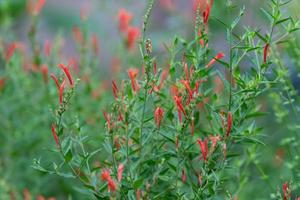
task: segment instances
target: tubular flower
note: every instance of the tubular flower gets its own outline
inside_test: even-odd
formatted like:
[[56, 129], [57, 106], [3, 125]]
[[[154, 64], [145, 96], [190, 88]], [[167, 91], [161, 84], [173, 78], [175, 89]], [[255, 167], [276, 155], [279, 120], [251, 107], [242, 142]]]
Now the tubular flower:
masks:
[[186, 113], [183, 106], [181, 101], [182, 97], [178, 96], [175, 95], [173, 98], [175, 102], [178, 112], [178, 115], [180, 123], [182, 122], [182, 112], [186, 117]]
[[60, 148], [60, 144], [59, 139], [57, 133], [55, 129], [55, 125], [53, 124], [52, 123], [51, 129], [55, 142], [58, 148], [59, 146]]
[[107, 182], [108, 184], [108, 190], [110, 191], [114, 191], [112, 192], [116, 191], [116, 185], [114, 181], [113, 180], [110, 175], [110, 171], [106, 169], [104, 170], [103, 170], [101, 174], [101, 178], [102, 180]]
[[115, 80], [112, 81], [112, 86], [113, 94], [116, 100], [118, 97], [118, 88]]
[[186, 78], [186, 79], [189, 83], [190, 79], [189, 76], [189, 72], [187, 63], [184, 63], [184, 71]]
[[214, 151], [218, 141], [220, 141], [221, 138], [220, 135], [214, 136], [210, 135], [212, 136], [209, 136], [209, 138], [212, 144], [211, 151]]
[[10, 62], [9, 61], [13, 55], [15, 50], [17, 46], [16, 43], [12, 42], [14, 43], [9, 44], [9, 45], [6, 52], [5, 57], [6, 62]]
[[222, 59], [225, 55], [223, 52], [219, 52], [206, 66], [206, 68], [208, 68], [212, 66], [216, 61]]
[[103, 110], [103, 115], [106, 121], [107, 125], [107, 128], [109, 132], [111, 129], [111, 119], [108, 113], [104, 111]]
[[132, 90], [135, 92], [139, 91], [138, 90], [138, 86], [135, 79], [136, 79], [136, 78], [138, 74], [138, 69], [134, 68], [131, 68], [127, 70], [128, 74], [128, 75], [131, 81]]
[[155, 76], [157, 72], [157, 66], [156, 61], [154, 61], [153, 66], [153, 72]]
[[107, 181], [107, 180], [111, 179], [110, 172], [111, 171], [104, 169], [106, 170], [103, 170], [101, 174], [101, 178], [103, 181]]
[[59, 88], [59, 102], [61, 106], [63, 102], [63, 94], [65, 86], [66, 81], [64, 80], [66, 79], [64, 79]]
[[74, 87], [74, 83], [72, 77], [68, 68], [63, 64], [59, 64], [58, 66], [63, 70], [69, 81], [71, 87]]
[[227, 121], [226, 138], [227, 137], [231, 136], [230, 135], [230, 134], [232, 127], [232, 113], [230, 112], [228, 112]]
[[266, 43], [263, 50], [263, 62], [266, 63], [267, 61], [268, 53], [269, 49], [269, 45], [270, 44]]
[[130, 23], [132, 19], [132, 14], [124, 9], [120, 9], [118, 13], [119, 29], [120, 32], [125, 32], [127, 30]]
[[284, 182], [286, 183], [283, 183], [282, 187], [283, 193], [283, 200], [288, 200], [290, 198], [289, 191], [289, 186], [288, 182]]
[[133, 49], [136, 41], [140, 34], [139, 29], [136, 27], [134, 27], [130, 26], [127, 31], [127, 48], [129, 49]]
[[160, 83], [159, 84], [155, 91], [157, 91], [161, 90], [163, 86], [165, 81], [167, 78], [169, 74], [168, 70], [166, 69], [165, 69], [162, 71]]
[[203, 139], [205, 140], [203, 141], [200, 139], [197, 140], [197, 141], [200, 147], [202, 153], [202, 157], [205, 162], [207, 162], [208, 148], [208, 143], [207, 139]]
[[189, 99], [192, 99], [193, 95], [193, 91], [191, 89], [189, 82], [186, 80], [182, 80], [181, 82], [183, 83], [187, 90], [189, 94]]
[[58, 90], [59, 90], [60, 86], [59, 87], [59, 82], [56, 76], [55, 76], [52, 72], [50, 76], [54, 81], [55, 83]]
[[119, 183], [122, 179], [123, 172], [124, 168], [124, 165], [123, 164], [119, 164], [118, 169], [118, 181]]
[[161, 107], [157, 107], [154, 113], [154, 116], [155, 122], [158, 128], [160, 128], [160, 125], [164, 115], [164, 111]]
[[213, 4], [213, 0], [210, 0], [210, 4], [208, 1], [208, 0], [206, 2], [206, 8], [204, 12], [203, 13], [203, 22], [206, 26], [207, 25], [209, 17], [211, 11], [211, 7]]

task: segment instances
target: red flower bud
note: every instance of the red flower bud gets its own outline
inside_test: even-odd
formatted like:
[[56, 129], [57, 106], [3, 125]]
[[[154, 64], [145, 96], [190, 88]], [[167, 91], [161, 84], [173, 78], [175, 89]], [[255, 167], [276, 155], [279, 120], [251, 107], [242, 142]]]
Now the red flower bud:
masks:
[[60, 148], [60, 144], [59, 139], [57, 133], [55, 129], [55, 125], [53, 124], [52, 123], [51, 129], [55, 142], [58, 148], [59, 146]]
[[66, 80], [65, 82], [65, 78], [59, 88], [59, 101], [61, 106], [63, 102], [63, 94]]
[[226, 55], [222, 52], [219, 52], [206, 66], [206, 68], [208, 68], [213, 65], [216, 61], [221, 59]]
[[107, 128], [109, 132], [111, 129], [111, 119], [108, 113], [104, 111], [103, 110], [103, 115], [106, 121], [107, 125]]
[[200, 139], [197, 140], [197, 141], [200, 147], [202, 153], [202, 157], [205, 162], [207, 162], [208, 148], [208, 144], [207, 139], [203, 139], [205, 140], [203, 141]]
[[155, 122], [158, 128], [160, 128], [160, 125], [164, 115], [164, 111], [161, 107], [157, 107], [154, 113], [154, 116]]
[[124, 165], [123, 164], [119, 164], [118, 169], [118, 181], [119, 183], [122, 179], [123, 172], [124, 168]]
[[131, 81], [132, 90], [135, 92], [139, 91], [137, 90], [139, 89], [135, 79], [136, 79], [136, 78], [138, 74], [138, 69], [134, 68], [131, 68], [127, 70], [128, 74], [128, 75]]
[[218, 141], [220, 141], [221, 138], [220, 135], [214, 136], [210, 135], [212, 136], [209, 136], [209, 138], [212, 144], [211, 151], [214, 151]]
[[181, 101], [182, 97], [178, 96], [174, 96], [173, 98], [177, 107], [178, 113], [178, 115], [180, 123], [182, 122], [182, 116], [181, 112], [182, 114], [183, 112], [186, 117], [187, 115], [185, 111]]
[[108, 190], [113, 192], [116, 191], [116, 185], [114, 181], [113, 180], [110, 175], [110, 171], [106, 169], [102, 171], [101, 176], [101, 177], [103, 181], [107, 181], [108, 185]]
[[290, 197], [289, 184], [290, 183], [286, 182], [285, 183], [284, 182], [282, 186], [283, 194], [283, 200], [288, 200]]
[[63, 70], [69, 81], [71, 87], [75, 86], [74, 85], [74, 83], [72, 77], [68, 68], [63, 64], [59, 64], [58, 66]]
[[118, 97], [118, 88], [116, 84], [115, 80], [113, 80], [112, 83], [113, 94], [116, 100]]
[[50, 76], [54, 81], [58, 90], [59, 90], [60, 87], [59, 82], [56, 76], [52, 73]]

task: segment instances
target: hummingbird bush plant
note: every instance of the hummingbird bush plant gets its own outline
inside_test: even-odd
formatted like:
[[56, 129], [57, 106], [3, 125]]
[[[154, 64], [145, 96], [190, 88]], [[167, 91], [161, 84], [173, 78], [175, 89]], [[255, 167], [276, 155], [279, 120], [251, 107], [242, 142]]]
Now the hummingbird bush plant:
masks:
[[[191, 40], [176, 35], [169, 44], [164, 44], [167, 54], [163, 59], [151, 48], [154, 42], [147, 32], [152, 11], [156, 2], [149, 0], [141, 31], [131, 25], [132, 14], [122, 9], [118, 14], [120, 32], [125, 39], [125, 46], [130, 52], [135, 46], [135, 42], [139, 43], [140, 59], [139, 66], [129, 68], [124, 79], [111, 80], [112, 99], [108, 106], [95, 111], [104, 125], [97, 133], [102, 135], [103, 140], [97, 140], [84, 134], [84, 127], [80, 122], [80, 112], [75, 112], [72, 106], [84, 96], [77, 89], [81, 83], [67, 65], [59, 63], [60, 75], [48, 72], [53, 81], [49, 83], [57, 95], [57, 102], [52, 104], [53, 110], [49, 130], [53, 137], [57, 159], [45, 161], [45, 158], [34, 160], [33, 167], [37, 170], [51, 174], [78, 180], [83, 186], [77, 189], [91, 198], [98, 199], [213, 199], [217, 198], [238, 199], [240, 191], [244, 189], [247, 178], [251, 175], [240, 169], [247, 169], [251, 163], [258, 169], [262, 178], [269, 183], [269, 179], [257, 159], [258, 155], [256, 150], [264, 147], [260, 128], [255, 119], [264, 114], [259, 97], [278, 86], [281, 79], [277, 70], [282, 67], [276, 53], [281, 44], [287, 41], [298, 28], [298, 23], [288, 16], [284, 16], [282, 10], [287, 2], [276, 0], [268, 0], [269, 8], [262, 9], [271, 26], [266, 30], [250, 27], [238, 29], [240, 21], [247, 10], [243, 6], [229, 25], [214, 16], [214, 6], [217, 2], [212, 0], [196, 1], [195, 8], [194, 34]], [[211, 36], [215, 33], [208, 27], [212, 20], [225, 30], [226, 51], [221, 51], [212, 45]], [[287, 181], [283, 186], [282, 199], [290, 199], [292, 192]], [[77, 29], [77, 42], [80, 34]], [[90, 105], [86, 104], [83, 109]], [[48, 162], [52, 165], [43, 164]], [[95, 38], [93, 44], [97, 43]]]

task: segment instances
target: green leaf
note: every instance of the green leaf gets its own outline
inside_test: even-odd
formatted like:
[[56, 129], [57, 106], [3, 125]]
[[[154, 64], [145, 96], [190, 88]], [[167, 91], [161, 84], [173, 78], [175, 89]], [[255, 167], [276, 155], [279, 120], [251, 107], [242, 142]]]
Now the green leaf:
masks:
[[133, 186], [135, 190], [136, 189], [140, 188], [143, 183], [144, 179], [140, 178], [142, 179], [138, 179], [133, 182]]
[[68, 163], [72, 160], [73, 156], [72, 151], [71, 153], [71, 149], [69, 149], [69, 150], [65, 155], [65, 162]]

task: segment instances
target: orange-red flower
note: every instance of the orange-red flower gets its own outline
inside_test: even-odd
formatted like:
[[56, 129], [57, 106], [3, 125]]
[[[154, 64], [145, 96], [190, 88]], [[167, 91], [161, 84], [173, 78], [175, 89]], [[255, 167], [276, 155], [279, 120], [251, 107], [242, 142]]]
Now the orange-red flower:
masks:
[[74, 85], [74, 83], [72, 77], [68, 68], [63, 64], [59, 64], [58, 66], [63, 70], [69, 81], [71, 87], [75, 86]]
[[59, 88], [59, 100], [61, 106], [63, 102], [63, 94], [65, 86], [66, 80], [64, 79]]
[[213, 65], [216, 61], [221, 59], [226, 55], [222, 52], [219, 52], [206, 66], [206, 68], [208, 68]]
[[212, 144], [211, 149], [211, 151], [214, 151], [218, 141], [220, 141], [221, 138], [220, 135], [214, 136], [210, 135], [209, 138]]
[[138, 85], [136, 81], [136, 78], [138, 74], [138, 69], [134, 68], [129, 68], [127, 72], [128, 72], [128, 75], [131, 81], [132, 90], [135, 92], [137, 92], [139, 88], [138, 89]]
[[124, 32], [127, 31], [128, 28], [133, 16], [132, 15], [132, 14], [124, 9], [120, 9], [118, 13], [119, 29], [120, 32]]
[[182, 80], [181, 82], [183, 83], [187, 90], [189, 94], [189, 99], [192, 99], [193, 95], [193, 92], [190, 86], [188, 81], [186, 80]]
[[113, 94], [116, 100], [118, 97], [118, 88], [115, 80], [112, 81], [112, 86]]
[[50, 76], [54, 81], [55, 83], [58, 90], [59, 90], [60, 87], [59, 82], [56, 76], [55, 76], [52, 72]]
[[111, 118], [109, 114], [107, 112], [103, 111], [103, 115], [106, 121], [107, 125], [108, 132], [109, 131], [111, 130], [112, 121], [111, 123]]
[[282, 186], [283, 194], [283, 200], [288, 200], [290, 197], [289, 184], [290, 183], [286, 182], [285, 183], [284, 182]]
[[60, 144], [59, 139], [57, 133], [55, 129], [55, 125], [53, 124], [52, 123], [51, 129], [55, 142], [58, 147], [60, 147]]
[[138, 38], [140, 34], [140, 32], [138, 28], [136, 27], [130, 26], [129, 28], [128, 26], [127, 35], [127, 48], [129, 49], [133, 49], [136, 41]]
[[119, 183], [122, 179], [123, 172], [124, 168], [124, 165], [123, 164], [119, 164], [118, 169], [118, 181]]
[[182, 112], [186, 117], [187, 115], [182, 104], [182, 97], [178, 96], [175, 95], [173, 98], [177, 107], [178, 113], [178, 115], [180, 123], [182, 122]]
[[204, 12], [203, 13], [203, 23], [206, 25], [208, 21], [211, 9], [212, 3], [208, 3], [208, 0], [206, 2], [206, 8]]
[[203, 141], [200, 139], [197, 140], [197, 141], [200, 147], [202, 153], [202, 157], [205, 162], [207, 162], [208, 148], [208, 143], [207, 139], [204, 139]]
[[163, 118], [164, 114], [164, 111], [161, 107], [157, 107], [155, 110], [154, 115], [155, 122], [158, 128], [160, 128], [161, 122]]
[[108, 187], [109, 191], [113, 191], [112, 192], [116, 191], [116, 185], [114, 181], [113, 180], [110, 175], [110, 171], [106, 169], [102, 171], [101, 176], [101, 177], [103, 181], [107, 181], [108, 185]]

